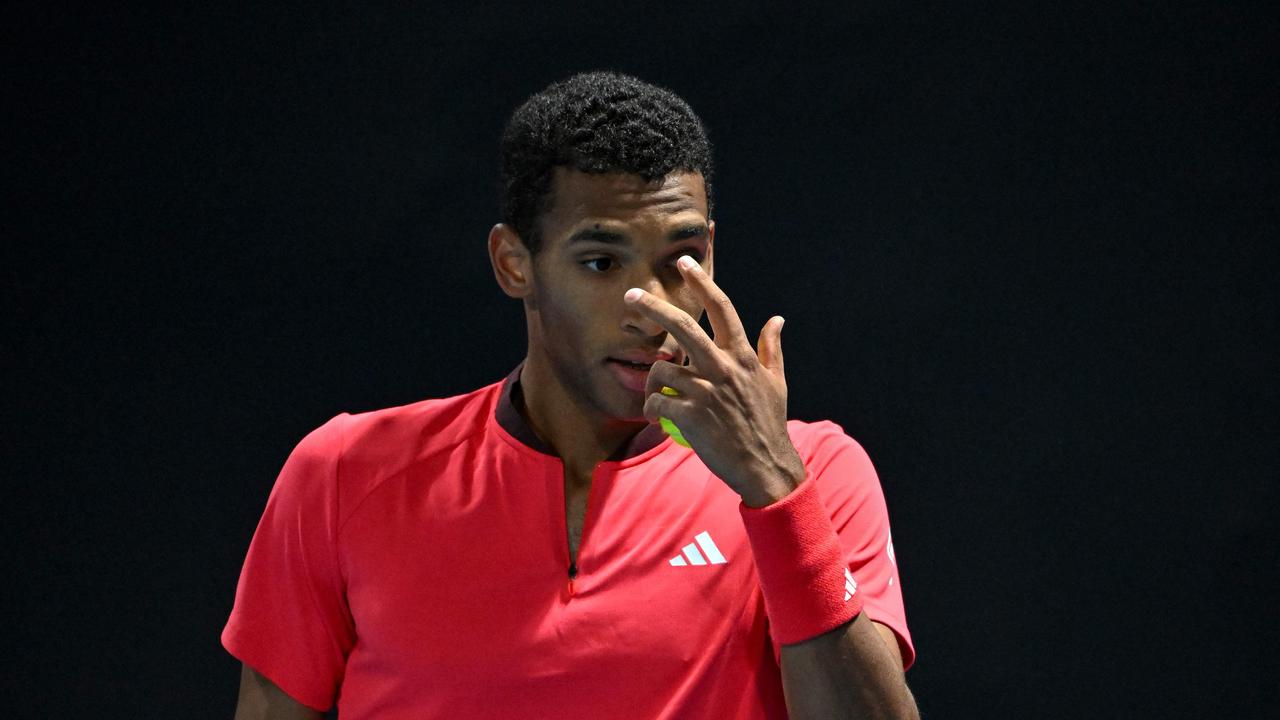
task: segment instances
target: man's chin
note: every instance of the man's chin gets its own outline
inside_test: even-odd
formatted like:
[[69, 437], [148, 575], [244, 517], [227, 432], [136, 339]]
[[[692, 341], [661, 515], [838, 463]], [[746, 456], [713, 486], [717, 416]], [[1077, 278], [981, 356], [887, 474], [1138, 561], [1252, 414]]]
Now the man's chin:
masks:
[[604, 407], [608, 416], [615, 422], [631, 424], [649, 424], [643, 413], [646, 396], [641, 392], [637, 392], [622, 388], [614, 388], [608, 395]]
[[633, 424], [647, 424], [648, 422], [643, 413], [643, 398], [637, 401], [626, 403], [625, 406], [618, 408], [619, 411], [612, 415], [613, 419], [622, 423]]

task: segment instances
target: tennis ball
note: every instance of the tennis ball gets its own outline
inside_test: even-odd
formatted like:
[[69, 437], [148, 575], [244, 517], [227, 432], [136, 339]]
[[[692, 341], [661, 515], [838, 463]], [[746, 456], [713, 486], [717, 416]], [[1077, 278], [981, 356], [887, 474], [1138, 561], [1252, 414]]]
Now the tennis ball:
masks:
[[[670, 420], [664, 417], [659, 417], [659, 423], [663, 430], [678, 444], [691, 449], [690, 443], [686, 440], [677, 426]], [[680, 394], [674, 389], [664, 385], [661, 389], [661, 393], [668, 396], [677, 396]]]

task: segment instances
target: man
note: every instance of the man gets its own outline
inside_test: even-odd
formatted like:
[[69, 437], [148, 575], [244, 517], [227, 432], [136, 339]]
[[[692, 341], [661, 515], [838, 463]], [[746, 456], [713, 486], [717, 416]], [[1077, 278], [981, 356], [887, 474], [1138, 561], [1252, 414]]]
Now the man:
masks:
[[[489, 232], [488, 252], [501, 290], [523, 303], [528, 329], [527, 357], [505, 380], [461, 396], [335, 418], [302, 440], [280, 474], [248, 554], [222, 643], [244, 663], [237, 718], [314, 718], [335, 703], [344, 718], [775, 718], [916, 717], [903, 672], [913, 660], [882, 492], [865, 452], [832, 423], [787, 422], [780, 317], [767, 322], [754, 349], [730, 301], [712, 280], [715, 226], [711, 219], [711, 152], [700, 121], [680, 98], [630, 77], [594, 72], [554, 84], [515, 111], [502, 142], [502, 222]], [[689, 448], [663, 433], [659, 417], [673, 421]], [[706, 310], [713, 331], [709, 336], [695, 321]]]

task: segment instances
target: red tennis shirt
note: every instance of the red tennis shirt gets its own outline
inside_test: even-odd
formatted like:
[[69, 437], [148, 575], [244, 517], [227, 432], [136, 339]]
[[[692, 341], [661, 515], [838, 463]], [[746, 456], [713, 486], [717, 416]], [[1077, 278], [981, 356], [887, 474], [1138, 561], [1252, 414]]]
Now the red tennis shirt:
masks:
[[[570, 580], [562, 462], [529, 430], [510, 399], [518, 389], [519, 366], [507, 379], [468, 394], [355, 415], [341, 414], [306, 436], [286, 461], [249, 548], [222, 643], [227, 650], [306, 706], [325, 711], [336, 701], [343, 719], [578, 717], [591, 718], [786, 718], [779, 666], [736, 493], [711, 473], [692, 451], [672, 442], [655, 424], [637, 435], [619, 460], [600, 463], [593, 474], [575, 577]], [[914, 661], [881, 486], [866, 453], [834, 423], [790, 421], [787, 428], [831, 516], [868, 617], [894, 629], [907, 668]]]

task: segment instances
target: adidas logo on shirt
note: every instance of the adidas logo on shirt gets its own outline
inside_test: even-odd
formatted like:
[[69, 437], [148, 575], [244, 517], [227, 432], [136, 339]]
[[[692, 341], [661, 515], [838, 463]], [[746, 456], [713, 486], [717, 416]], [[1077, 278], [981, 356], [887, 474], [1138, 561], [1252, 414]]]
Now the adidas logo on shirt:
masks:
[[844, 571], [845, 579], [845, 589], [844, 602], [850, 600], [857, 590], [857, 584], [847, 566]]
[[670, 566], [694, 566], [710, 564], [714, 565], [727, 563], [726, 559], [721, 553], [707, 531], [705, 531], [695, 536], [696, 543], [691, 543], [683, 547], [682, 552], [669, 561]]

